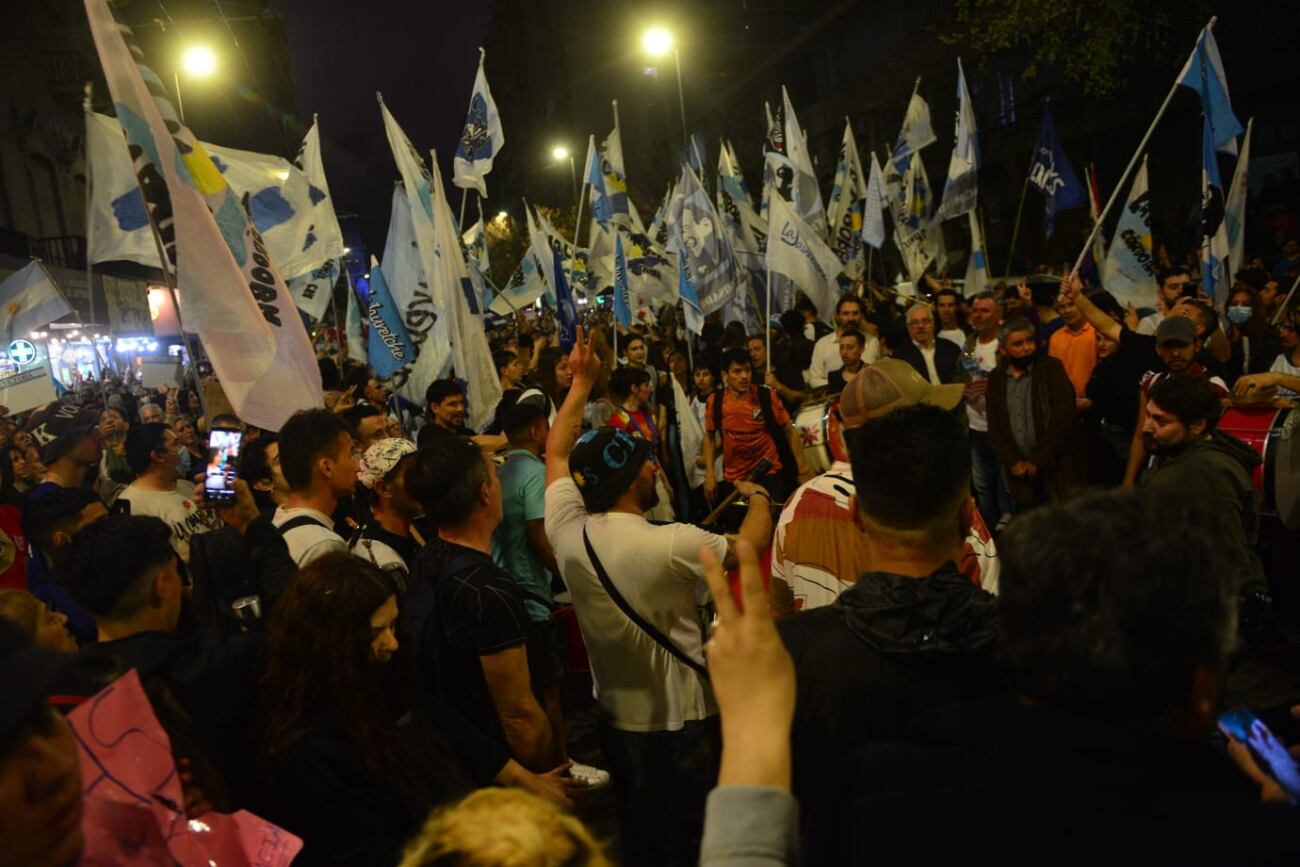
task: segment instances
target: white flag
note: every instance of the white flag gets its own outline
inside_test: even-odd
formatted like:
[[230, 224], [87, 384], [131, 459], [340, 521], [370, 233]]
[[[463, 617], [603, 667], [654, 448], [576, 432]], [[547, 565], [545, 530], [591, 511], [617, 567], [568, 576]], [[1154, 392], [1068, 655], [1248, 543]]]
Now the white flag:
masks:
[[958, 108], [954, 149], [951, 158], [941, 205], [935, 217], [935, 222], [941, 222], [974, 210], [977, 199], [977, 174], [979, 162], [976, 121], [960, 58], [958, 58]]
[[643, 233], [643, 225], [629, 196], [617, 112], [617, 101], [614, 105], [615, 117], [615, 127], [601, 144], [599, 151], [600, 167], [605, 193], [613, 222]]
[[863, 216], [862, 202], [867, 196], [867, 179], [864, 175], [851, 124], [847, 117], [830, 199], [828, 218], [830, 229], [830, 245], [842, 261], [847, 263], [855, 259], [860, 248]]
[[680, 437], [683, 466], [690, 469], [691, 475], [695, 475], [696, 462], [701, 452], [705, 432], [682, 387], [675, 376], [669, 376], [674, 390], [674, 400], [673, 404]]
[[805, 292], [817, 307], [823, 319], [832, 318], [838, 292], [835, 279], [842, 269], [842, 263], [817, 232], [805, 223], [782, 197], [774, 195], [769, 203], [769, 226], [766, 256], [768, 266], [773, 273], [785, 276], [799, 289]]
[[881, 169], [875, 154], [871, 153], [871, 168], [865, 200], [862, 232], [863, 240], [878, 250], [882, 247], [885, 239], [884, 213], [885, 205]]
[[319, 320], [324, 317], [331, 301], [334, 287], [340, 275], [340, 260], [334, 259], [325, 262], [316, 268], [288, 280], [287, 285], [296, 306], [314, 320]]
[[156, 73], [147, 67], [130, 31], [115, 21], [104, 0], [85, 0], [90, 27], [122, 125], [135, 154], [134, 164], [152, 217], [162, 237], [166, 256], [174, 265], [187, 328], [198, 333], [224, 391], [241, 420], [265, 429], [277, 431], [294, 411], [323, 405], [321, 382], [314, 350], [284, 282], [235, 194], [202, 146], [179, 120]]
[[129, 261], [152, 267], [160, 267], [158, 249], [149, 225], [148, 211], [136, 177], [122, 127], [115, 118], [90, 112], [87, 121], [87, 153], [92, 191], [87, 240], [89, 261], [94, 264], [106, 261]]
[[795, 171], [792, 188], [792, 202], [797, 214], [823, 238], [827, 237], [827, 216], [815, 171], [812, 164], [805, 139], [787, 91], [783, 85], [782, 90], [784, 113], [786, 155]]
[[[303, 250], [304, 258], [314, 258], [319, 262], [341, 258], [344, 253], [344, 242], [323, 166], [318, 119], [313, 116], [313, 124], [305, 136], [294, 163], [307, 180], [310, 208], [305, 210], [303, 216], [308, 220], [309, 230], [304, 236], [304, 241], [314, 236], [315, 243]], [[276, 259], [277, 264], [283, 268], [288, 267]], [[285, 273], [292, 275], [299, 272], [290, 270]]]
[[366, 337], [363, 332], [363, 322], [356, 290], [349, 280], [347, 290], [348, 300], [346, 314], [346, 336], [348, 356], [353, 359], [364, 364], [368, 363], [368, 345]]
[[1233, 276], [1243, 268], [1244, 244], [1245, 239], [1244, 225], [1248, 192], [1248, 175], [1251, 137], [1253, 126], [1253, 118], [1249, 118], [1226, 201], [1224, 217], [1229, 244], [1228, 255], [1228, 284], [1231, 285]]
[[471, 426], [478, 431], [490, 416], [502, 394], [475, 299], [473, 311], [469, 307], [474, 291], [461, 251], [459, 233], [454, 216], [447, 204], [436, 165], [431, 173], [379, 96], [379, 100], [387, 137], [401, 176], [421, 265], [430, 287], [434, 308], [440, 316], [445, 316], [452, 345], [452, 361], [456, 376], [466, 382]]
[[[909, 102], [904, 121], [892, 154], [890, 158], [890, 162], [899, 163], [910, 154], [914, 154], [937, 140], [933, 130], [929, 106], [915, 89]], [[900, 174], [906, 167], [900, 166]], [[919, 90], [919, 79], [917, 85]]]
[[1123, 305], [1131, 303], [1136, 306], [1148, 304], [1157, 291], [1153, 254], [1153, 241], [1150, 223], [1150, 201], [1148, 187], [1147, 161], [1145, 157], [1134, 178], [1127, 201], [1121, 211], [1115, 233], [1112, 239], [1102, 271], [1103, 286]]
[[417, 349], [416, 361], [409, 369], [409, 374], [397, 391], [418, 405], [424, 405], [426, 389], [432, 382], [445, 376], [451, 364], [451, 344], [446, 317], [437, 315], [421, 263], [409, 206], [403, 189], [399, 184], [394, 190], [388, 235], [386, 239], [381, 267], [394, 302], [401, 311], [408, 334]]
[[71, 307], [49, 274], [39, 261], [33, 259], [24, 267], [0, 282], [0, 318], [6, 345], [18, 338], [27, 338], [30, 333], [39, 329], [73, 311]]
[[504, 136], [498, 111], [486, 79], [484, 68], [485, 51], [480, 47], [479, 63], [466, 120], [458, 147], [453, 161], [454, 169], [453, 185], [463, 189], [475, 189], [481, 198], [487, 196], [485, 177], [492, 169], [495, 156], [503, 148]]
[[991, 284], [985, 247], [980, 226], [975, 211], [971, 209], [968, 213], [971, 241], [971, 249], [969, 254], [965, 279], [965, 290], [964, 294], [968, 297], [988, 289]]

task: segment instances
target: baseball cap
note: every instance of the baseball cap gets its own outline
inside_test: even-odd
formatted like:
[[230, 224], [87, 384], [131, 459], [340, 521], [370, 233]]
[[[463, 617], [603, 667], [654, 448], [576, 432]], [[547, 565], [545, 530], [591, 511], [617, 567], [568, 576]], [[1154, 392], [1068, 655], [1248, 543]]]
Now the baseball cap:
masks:
[[404, 457], [417, 451], [416, 444], [404, 438], [386, 438], [373, 443], [365, 452], [358, 467], [357, 478], [366, 488], [373, 489], [376, 482], [386, 477]]
[[40, 449], [42, 462], [48, 465], [73, 448], [80, 440], [97, 427], [99, 414], [93, 410], [55, 400], [35, 411], [29, 420], [25, 428]]
[[1194, 324], [1189, 318], [1179, 315], [1172, 315], [1164, 318], [1159, 324], [1156, 330], [1155, 337], [1157, 346], [1173, 342], [1191, 345], [1197, 337]]
[[948, 410], [955, 408], [964, 395], [965, 385], [961, 383], [934, 385], [924, 378], [907, 362], [893, 358], [884, 358], [862, 369], [858, 375], [846, 385], [841, 395], [839, 410], [845, 429], [857, 428], [871, 419], [880, 417], [898, 408], [922, 403]]
[[606, 512], [632, 484], [644, 463], [653, 455], [653, 443], [643, 438], [635, 437], [620, 429], [605, 427], [582, 435], [571, 450], [569, 460], [570, 474], [582, 495], [587, 510], [591, 512]]

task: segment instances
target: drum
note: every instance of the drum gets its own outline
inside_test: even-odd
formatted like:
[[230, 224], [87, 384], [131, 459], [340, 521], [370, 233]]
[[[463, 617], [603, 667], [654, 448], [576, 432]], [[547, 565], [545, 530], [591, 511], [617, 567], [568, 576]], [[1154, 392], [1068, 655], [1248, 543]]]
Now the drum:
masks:
[[1217, 428], [1244, 442], [1260, 455], [1262, 462], [1253, 472], [1252, 480], [1263, 501], [1263, 513], [1274, 516], [1288, 529], [1300, 530], [1300, 430], [1300, 410], [1264, 404], [1226, 407]]
[[828, 470], [833, 462], [849, 460], [842, 436], [842, 422], [838, 412], [838, 398], [831, 400], [824, 400], [802, 406], [795, 418], [795, 428], [803, 450], [806, 467], [813, 473], [819, 474]]

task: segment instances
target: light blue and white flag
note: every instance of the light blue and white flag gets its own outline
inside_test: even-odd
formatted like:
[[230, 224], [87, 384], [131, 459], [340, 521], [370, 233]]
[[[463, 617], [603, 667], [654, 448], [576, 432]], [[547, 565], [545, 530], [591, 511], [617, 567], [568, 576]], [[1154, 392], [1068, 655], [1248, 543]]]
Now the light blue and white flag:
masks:
[[664, 247], [668, 244], [669, 236], [668, 216], [673, 195], [672, 183], [670, 182], [659, 207], [655, 214], [647, 231], [647, 235], [657, 246]]
[[1178, 84], [1194, 90], [1200, 95], [1207, 122], [1211, 129], [1211, 137], [1214, 147], [1224, 153], [1236, 155], [1236, 138], [1244, 129], [1232, 109], [1223, 65], [1214, 35], [1208, 25], [1202, 31], [1192, 52], [1178, 78]]
[[786, 88], [782, 86], [782, 91], [785, 132], [785, 152], [795, 173], [791, 189], [792, 196], [786, 199], [792, 203], [796, 212], [806, 223], [825, 237], [827, 233], [827, 216], [816, 174], [801, 127]]
[[919, 95], [919, 78], [910, 99], [902, 126], [889, 161], [896, 164], [899, 176], [907, 169], [906, 158], [938, 140], [933, 129], [928, 103]]
[[[318, 263], [343, 257], [345, 245], [323, 166], [318, 119], [314, 116], [312, 125], [305, 136], [293, 165], [305, 176], [310, 207], [305, 207], [297, 218], [309, 224], [303, 236], [302, 260], [314, 257]], [[288, 277], [301, 273], [299, 266], [290, 261], [282, 267]]]
[[26, 266], [7, 277], [0, 285], [0, 325], [3, 329], [6, 345], [18, 338], [26, 338], [33, 332], [71, 312], [72, 308], [48, 272], [38, 260], [33, 259]]
[[685, 253], [691, 281], [699, 297], [699, 308], [705, 315], [721, 308], [731, 297], [736, 288], [736, 276], [734, 266], [734, 255], [722, 221], [708, 195], [689, 166], [683, 166], [678, 186], [680, 197], [675, 223], [678, 250]]
[[613, 303], [613, 312], [618, 325], [625, 329], [631, 326], [632, 316], [628, 275], [621, 237], [616, 237], [615, 242], [615, 257]]
[[691, 276], [687, 262], [687, 255], [684, 248], [679, 248], [677, 257], [678, 261], [678, 292], [683, 304], [683, 310], [685, 325], [689, 332], [698, 335], [702, 334], [705, 316], [701, 309], [699, 296], [694, 282]]
[[843, 266], [833, 250], [822, 240], [822, 236], [805, 223], [781, 196], [773, 196], [769, 204], [769, 227], [766, 257], [768, 268], [776, 275], [782, 275], [812, 300], [822, 318], [829, 321], [833, 316], [838, 291], [836, 279]]
[[340, 272], [338, 258], [327, 261], [311, 271], [287, 280], [287, 287], [298, 309], [312, 318], [318, 321], [324, 317], [328, 309]]
[[447, 317], [436, 314], [432, 295], [422, 267], [409, 205], [403, 188], [399, 183], [394, 189], [390, 222], [381, 265], [391, 296], [402, 313], [403, 321], [417, 353], [416, 361], [397, 391], [412, 402], [423, 405], [426, 388], [434, 381], [445, 377], [451, 364], [451, 340]]
[[149, 216], [144, 197], [137, 181], [122, 127], [115, 118], [91, 112], [87, 121], [87, 155], [92, 191], [87, 240], [89, 261], [93, 264], [109, 261], [129, 261], [151, 267], [160, 267], [158, 252], [149, 224]]
[[602, 166], [602, 158], [596, 150], [594, 136], [590, 137], [584, 171], [584, 177], [588, 180], [590, 217], [604, 229], [608, 229], [614, 214], [612, 201], [606, 189], [604, 172]]
[[1102, 268], [1102, 286], [1123, 305], [1146, 306], [1155, 295], [1157, 288], [1150, 217], [1150, 201], [1146, 156], [1134, 176], [1127, 201], [1120, 212], [1118, 223]]
[[885, 232], [884, 215], [886, 206], [881, 169], [875, 154], [872, 152], [870, 174], [867, 185], [862, 221], [862, 239], [878, 251], [885, 242]]
[[615, 223], [643, 233], [644, 228], [629, 197], [617, 110], [617, 100], [614, 105], [615, 124], [614, 128], [602, 143], [599, 150], [599, 169], [602, 175], [604, 193], [608, 198], [611, 219]]
[[465, 380], [471, 427], [479, 431], [486, 423], [500, 398], [501, 390], [472, 285], [461, 250], [461, 240], [454, 216], [447, 203], [436, 164], [430, 172], [380, 97], [380, 104], [387, 136], [402, 180], [422, 269], [429, 284], [435, 310], [446, 319], [456, 377]]
[[158, 75], [148, 67], [130, 29], [117, 23], [104, 0], [85, 0], [88, 21], [120, 123], [131, 146], [136, 177], [142, 180], [146, 207], [161, 236], [166, 260], [175, 271], [187, 328], [196, 332], [234, 410], [245, 423], [276, 431], [294, 411], [324, 405], [320, 376], [313, 346], [265, 240], [250, 219], [238, 196], [203, 146], [179, 118]]
[[968, 259], [965, 280], [964, 293], [967, 297], [989, 289], [992, 284], [981, 228], [975, 210], [967, 211], [971, 240], [971, 249]]
[[954, 149], [951, 157], [942, 200], [938, 211], [935, 216], [935, 222], [942, 222], [974, 210], [977, 202], [977, 176], [980, 162], [975, 114], [959, 56], [958, 61], [958, 108]]
[[1233, 175], [1232, 183], [1226, 200], [1224, 217], [1227, 227], [1228, 243], [1229, 283], [1232, 283], [1232, 276], [1242, 269], [1244, 252], [1244, 227], [1248, 186], [1250, 147], [1253, 124], [1253, 117], [1248, 122]]
[[1224, 217], [1224, 193], [1218, 165], [1218, 152], [1215, 148], [1214, 131], [1210, 116], [1207, 111], [1203, 124], [1203, 174], [1201, 211], [1202, 225], [1202, 291], [1212, 299], [1217, 299], [1216, 290], [1220, 287], [1227, 290], [1227, 269], [1229, 250], [1227, 227]]
[[733, 151], [724, 144], [720, 151], [717, 173], [716, 190], [717, 209], [729, 234], [736, 256], [743, 266], [750, 270], [763, 270], [762, 255], [766, 242], [766, 224], [754, 209], [747, 192], [742, 173]]
[[482, 272], [487, 273], [490, 265], [485, 221], [483, 215], [481, 205], [483, 199], [479, 198], [479, 218], [471, 227], [462, 233], [462, 239], [468, 261], [474, 262]]
[[556, 305], [558, 296], [558, 287], [553, 278], [553, 272], [551, 267], [552, 249], [550, 242], [526, 200], [523, 201], [529, 235], [529, 243], [525, 254], [533, 258], [538, 273], [542, 275], [546, 287], [545, 296], [550, 305]]
[[499, 114], [486, 79], [484, 68], [485, 51], [480, 47], [479, 63], [465, 123], [453, 162], [453, 185], [463, 189], [474, 189], [482, 198], [487, 196], [485, 177], [492, 169], [495, 156], [501, 151], [504, 143], [504, 135]]
[[369, 327], [368, 351], [369, 365], [380, 380], [387, 379], [398, 371], [414, 362], [416, 358], [416, 348], [406, 330], [400, 311], [393, 299], [378, 259], [371, 257], [369, 291], [365, 316]]
[[547, 292], [547, 281], [539, 271], [535, 257], [526, 249], [511, 277], [491, 303], [490, 310], [499, 316], [508, 316], [534, 303]]
[[368, 346], [364, 331], [361, 309], [358, 299], [358, 289], [348, 280], [348, 301], [346, 311], [346, 336], [348, 357], [364, 364], [368, 364]]
[[842, 262], [846, 264], [857, 260], [862, 244], [863, 203], [867, 195], [867, 179], [864, 174], [850, 121], [847, 117], [827, 213], [830, 230], [830, 245]]

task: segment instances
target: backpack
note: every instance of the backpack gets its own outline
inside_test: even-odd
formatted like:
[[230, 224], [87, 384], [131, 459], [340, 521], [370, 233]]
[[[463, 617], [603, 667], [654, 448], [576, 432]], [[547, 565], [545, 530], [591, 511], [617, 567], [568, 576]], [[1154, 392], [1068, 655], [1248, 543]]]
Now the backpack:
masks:
[[[797, 486], [797, 464], [784, 431], [776, 424], [772, 411], [772, 392], [767, 386], [758, 385], [757, 390], [761, 415], [768, 434], [775, 444], [781, 463], [779, 474], [791, 491]], [[714, 430], [721, 442], [723, 429], [722, 425], [723, 407], [726, 389], [714, 392], [712, 411]]]

